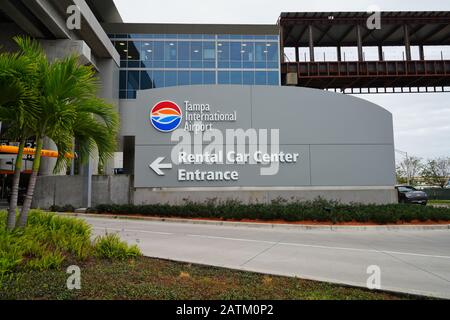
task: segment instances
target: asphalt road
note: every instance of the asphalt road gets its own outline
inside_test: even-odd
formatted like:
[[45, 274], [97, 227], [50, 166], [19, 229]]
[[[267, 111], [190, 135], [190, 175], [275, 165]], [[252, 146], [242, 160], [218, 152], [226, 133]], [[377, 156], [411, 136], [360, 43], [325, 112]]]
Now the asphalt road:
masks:
[[450, 298], [450, 230], [422, 230], [368, 231], [286, 230], [282, 229], [223, 226], [197, 224], [96, 218], [84, 218], [92, 225], [95, 235], [117, 232], [125, 240], [140, 247], [144, 255], [152, 257], [288, 276], [366, 287], [368, 277], [367, 268], [375, 264], [380, 270], [381, 289], [440, 297]]

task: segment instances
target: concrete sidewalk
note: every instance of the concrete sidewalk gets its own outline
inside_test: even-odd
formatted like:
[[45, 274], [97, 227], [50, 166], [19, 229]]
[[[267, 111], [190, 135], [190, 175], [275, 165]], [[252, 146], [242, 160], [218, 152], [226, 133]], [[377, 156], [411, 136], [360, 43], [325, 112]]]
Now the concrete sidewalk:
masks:
[[83, 217], [92, 226], [96, 235], [114, 232], [118, 232], [125, 241], [139, 245], [145, 256], [244, 270], [352, 285], [365, 287], [368, 276], [367, 268], [373, 264], [381, 268], [381, 289], [386, 290], [446, 298], [450, 298], [450, 230], [367, 230], [360, 232], [345, 230], [294, 230], [265, 227], [253, 228], [232, 226], [114, 219]]

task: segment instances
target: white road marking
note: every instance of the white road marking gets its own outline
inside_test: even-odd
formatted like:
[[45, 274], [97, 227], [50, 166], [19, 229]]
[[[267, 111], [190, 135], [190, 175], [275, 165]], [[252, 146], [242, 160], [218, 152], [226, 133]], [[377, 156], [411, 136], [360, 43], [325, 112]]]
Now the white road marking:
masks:
[[404, 255], [427, 257], [446, 259], [450, 259], [450, 256], [435, 255], [416, 253], [404, 252], [381, 250], [369, 249], [365, 249], [345, 247], [326, 246], [320, 245], [315, 245], [296, 243], [283, 242], [279, 242], [259, 240], [238, 238], [234, 238], [214, 236], [197, 235], [193, 234], [187, 235], [193, 237], [198, 237], [214, 239], [230, 240], [235, 241], [256, 242], [268, 244], [275, 244], [289, 246], [307, 247], [323, 249], [330, 249], [351, 251], [381, 253]]
[[[305, 247], [332, 250], [338, 250], [351, 251], [371, 253], [383, 253], [397, 255], [401, 255], [423, 257], [435, 258], [444, 259], [450, 259], [450, 256], [415, 253], [410, 252], [390, 251], [386, 250], [366, 249], [346, 247], [326, 246], [287, 242], [280, 242], [261, 240], [240, 238], [236, 238], [216, 236], [211, 236], [195, 234], [185, 234], [189, 237], [194, 237], [210, 239], [216, 239], [234, 241], [248, 242], [261, 243], [273, 245], [275, 244], [280, 245], [288, 246]], [[93, 227], [93, 229], [102, 230], [111, 230], [123, 232], [133, 232], [153, 234], [164, 235], [174, 235], [175, 233], [162, 232], [142, 230], [140, 229], [126, 229], [122, 228], [100, 227]]]
[[93, 229], [102, 230], [109, 230], [125, 232], [131, 232], [146, 233], [151, 234], [168, 235], [173, 235], [173, 233], [162, 232], [150, 231], [135, 229], [124, 229], [120, 228], [102, 227], [93, 227]]

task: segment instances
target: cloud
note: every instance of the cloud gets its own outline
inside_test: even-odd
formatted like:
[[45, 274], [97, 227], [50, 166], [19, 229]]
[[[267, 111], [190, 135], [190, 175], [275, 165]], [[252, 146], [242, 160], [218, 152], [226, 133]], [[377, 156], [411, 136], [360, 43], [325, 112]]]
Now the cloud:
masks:
[[420, 94], [413, 93], [409, 94], [397, 94], [361, 95], [358, 97], [366, 99], [379, 105], [390, 111], [393, 115], [395, 143], [398, 149], [406, 151], [411, 154], [425, 158], [444, 156], [450, 157], [450, 93], [434, 93]]

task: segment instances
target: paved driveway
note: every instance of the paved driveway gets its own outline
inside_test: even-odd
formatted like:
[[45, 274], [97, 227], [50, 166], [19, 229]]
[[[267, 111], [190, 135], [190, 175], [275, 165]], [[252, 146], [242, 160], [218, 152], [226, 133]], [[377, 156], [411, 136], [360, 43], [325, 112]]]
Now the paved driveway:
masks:
[[373, 264], [381, 269], [381, 289], [391, 290], [450, 298], [450, 230], [428, 230], [357, 231], [297, 230], [224, 226], [182, 223], [94, 218], [84, 218], [92, 225], [96, 234], [118, 232], [122, 238], [130, 243], [137, 243], [145, 256], [252, 271], [361, 286], [365, 286], [368, 277], [367, 268]]

